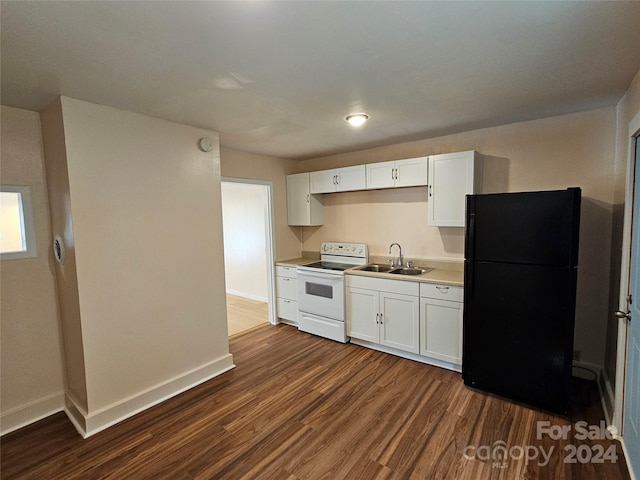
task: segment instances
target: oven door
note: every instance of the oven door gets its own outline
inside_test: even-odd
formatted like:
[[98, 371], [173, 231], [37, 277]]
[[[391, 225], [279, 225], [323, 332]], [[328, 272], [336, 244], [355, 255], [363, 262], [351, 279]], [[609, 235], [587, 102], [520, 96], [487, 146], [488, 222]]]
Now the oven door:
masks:
[[298, 307], [299, 311], [330, 318], [344, 322], [344, 276], [319, 271], [297, 270], [298, 284]]

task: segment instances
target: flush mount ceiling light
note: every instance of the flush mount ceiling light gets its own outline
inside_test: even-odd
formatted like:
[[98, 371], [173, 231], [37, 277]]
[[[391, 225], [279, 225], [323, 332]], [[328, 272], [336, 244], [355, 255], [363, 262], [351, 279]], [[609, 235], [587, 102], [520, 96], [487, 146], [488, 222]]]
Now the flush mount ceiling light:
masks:
[[351, 114], [345, 117], [345, 120], [351, 124], [353, 126], [359, 126], [363, 124], [367, 121], [369, 117], [367, 114], [362, 113], [359, 113], [355, 114]]

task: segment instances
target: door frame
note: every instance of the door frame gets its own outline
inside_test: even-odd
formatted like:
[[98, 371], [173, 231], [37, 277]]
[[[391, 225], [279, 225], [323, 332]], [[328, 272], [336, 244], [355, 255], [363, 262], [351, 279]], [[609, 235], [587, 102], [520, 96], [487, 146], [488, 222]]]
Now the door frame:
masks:
[[267, 295], [268, 317], [269, 322], [274, 325], [278, 323], [276, 311], [275, 272], [274, 260], [275, 256], [274, 219], [273, 203], [274, 205], [273, 192], [273, 182], [269, 181], [242, 178], [221, 176], [221, 182], [258, 185], [262, 186], [266, 188], [264, 214], [266, 258], [267, 266]]
[[[618, 309], [626, 312], [627, 304], [627, 296], [629, 291], [631, 262], [630, 254], [631, 252], [634, 181], [635, 166], [636, 162], [635, 155], [636, 141], [640, 141], [640, 112], [638, 112], [632, 120], [629, 125], [626, 177], [626, 184], [624, 218], [621, 268], [620, 289]], [[628, 322], [624, 319], [618, 319], [618, 326], [616, 370], [614, 408], [612, 426], [614, 433], [619, 434], [622, 430], [623, 425], [625, 380], [626, 368], [626, 353], [628, 330]], [[637, 231], [640, 232], [640, 226], [636, 226]]]

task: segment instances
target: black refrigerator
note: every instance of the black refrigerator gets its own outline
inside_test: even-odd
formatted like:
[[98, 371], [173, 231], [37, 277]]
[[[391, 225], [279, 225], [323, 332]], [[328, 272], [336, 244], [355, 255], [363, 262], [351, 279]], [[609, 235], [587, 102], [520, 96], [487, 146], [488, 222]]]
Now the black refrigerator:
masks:
[[552, 412], [568, 414], [570, 405], [578, 251], [581, 193], [581, 188], [570, 188], [566, 190], [476, 195], [467, 195], [465, 243], [463, 336], [463, 356], [462, 375], [465, 385]]

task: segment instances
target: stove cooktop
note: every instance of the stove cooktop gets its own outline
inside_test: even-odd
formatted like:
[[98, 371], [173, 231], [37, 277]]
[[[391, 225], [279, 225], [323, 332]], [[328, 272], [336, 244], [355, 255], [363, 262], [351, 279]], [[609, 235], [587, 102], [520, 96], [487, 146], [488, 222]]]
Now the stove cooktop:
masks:
[[339, 263], [335, 262], [323, 261], [319, 261], [313, 263], [304, 265], [305, 267], [312, 268], [316, 268], [326, 270], [343, 271], [353, 267], [357, 265], [351, 264]]

